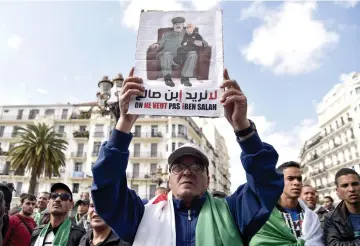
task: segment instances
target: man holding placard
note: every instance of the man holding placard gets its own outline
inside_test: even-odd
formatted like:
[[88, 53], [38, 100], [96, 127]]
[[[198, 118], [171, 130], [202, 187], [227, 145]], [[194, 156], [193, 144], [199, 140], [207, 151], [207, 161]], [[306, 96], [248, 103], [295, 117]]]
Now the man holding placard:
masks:
[[131, 130], [139, 115], [128, 114], [129, 102], [131, 97], [144, 94], [143, 79], [133, 76], [133, 68], [128, 77], [124, 82], [119, 101], [121, 116], [108, 141], [103, 144], [97, 161], [92, 169], [94, 181], [92, 189], [92, 195], [97, 212], [114, 231], [119, 237], [135, 246], [172, 245], [214, 246], [221, 245], [233, 246], [246, 245], [268, 219], [283, 190], [284, 182], [282, 174], [276, 172], [275, 168], [278, 158], [278, 154], [272, 146], [262, 142], [257, 133], [254, 123], [247, 119], [247, 100], [236, 81], [230, 79], [226, 70], [224, 70], [224, 81], [220, 88], [227, 89], [220, 101], [224, 108], [226, 117], [234, 130], [234, 134], [242, 150], [241, 159], [244, 168], [247, 174], [248, 183], [240, 186], [234, 194], [222, 199], [214, 198], [207, 190], [209, 183], [208, 169], [209, 161], [203, 150], [196, 145], [186, 144], [175, 150], [168, 158], [169, 170], [169, 186], [171, 190], [168, 194], [160, 194], [144, 205], [140, 197], [127, 186], [126, 170], [129, 157], [128, 148], [132, 138]]

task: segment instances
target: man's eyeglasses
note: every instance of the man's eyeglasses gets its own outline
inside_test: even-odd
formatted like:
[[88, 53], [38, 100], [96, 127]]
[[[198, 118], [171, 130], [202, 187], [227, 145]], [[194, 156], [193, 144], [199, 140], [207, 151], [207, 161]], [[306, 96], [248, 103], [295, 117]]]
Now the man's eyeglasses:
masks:
[[204, 165], [199, 164], [195, 163], [189, 165], [181, 164], [173, 164], [170, 168], [170, 170], [173, 174], [178, 175], [182, 173], [187, 169], [193, 174], [201, 174], [203, 173], [205, 169]]
[[62, 201], [67, 201], [72, 200], [71, 195], [67, 193], [51, 193], [50, 195], [50, 199], [55, 200], [56, 200], [59, 196]]

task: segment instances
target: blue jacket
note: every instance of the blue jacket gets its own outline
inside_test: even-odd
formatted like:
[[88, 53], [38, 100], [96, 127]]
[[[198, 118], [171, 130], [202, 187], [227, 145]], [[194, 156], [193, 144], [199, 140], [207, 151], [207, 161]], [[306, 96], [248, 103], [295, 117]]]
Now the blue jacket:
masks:
[[[134, 191], [128, 188], [127, 183], [126, 172], [129, 156], [128, 148], [132, 139], [132, 134], [127, 134], [114, 129], [109, 140], [103, 144], [97, 161], [92, 168], [94, 182], [92, 188], [93, 201], [97, 212], [113, 230], [117, 233], [119, 237], [128, 242], [133, 242], [138, 227], [144, 213], [144, 204]], [[282, 192], [284, 184], [283, 175], [277, 172], [275, 168], [278, 158], [278, 154], [272, 146], [262, 142], [256, 133], [246, 140], [238, 143], [242, 149], [241, 160], [246, 173], [247, 183], [242, 185], [230, 196], [226, 197], [231, 214], [246, 245], [268, 219]], [[205, 200], [203, 196], [192, 202], [189, 210], [180, 200], [174, 200], [177, 246], [195, 246], [195, 231], [198, 215]]]

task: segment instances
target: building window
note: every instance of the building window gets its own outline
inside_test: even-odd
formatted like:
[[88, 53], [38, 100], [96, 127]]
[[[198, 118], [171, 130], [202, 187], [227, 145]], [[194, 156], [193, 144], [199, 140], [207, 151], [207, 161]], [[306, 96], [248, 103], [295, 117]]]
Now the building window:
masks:
[[176, 137], [176, 125], [174, 124], [172, 124], [172, 137]]
[[152, 143], [151, 146], [151, 157], [157, 157], [157, 150], [158, 146], [157, 143]]
[[140, 157], [140, 143], [136, 143], [135, 145], [134, 143], [134, 157]]
[[92, 151], [92, 156], [98, 156], [101, 146], [101, 142], [94, 142], [93, 153]]
[[68, 109], [64, 109], [63, 108], [62, 113], [61, 119], [67, 119], [68, 111]]
[[180, 147], [185, 144], [180, 142], [178, 143], [178, 147]]
[[151, 137], [157, 137], [158, 135], [158, 126], [156, 125], [151, 125]]
[[150, 166], [150, 174], [155, 174], [157, 171], [157, 163], [151, 163]]
[[79, 183], [73, 183], [72, 188], [72, 193], [76, 194], [79, 193], [79, 187], [80, 187]]
[[20, 120], [21, 120], [23, 115], [23, 111], [25, 111], [23, 109], [19, 109], [18, 111], [17, 118], [15, 119]]
[[354, 90], [356, 90], [356, 94], [360, 94], [360, 87], [358, 87]]
[[23, 183], [21, 182], [17, 182], [16, 188], [16, 192], [15, 196], [18, 197], [22, 194], [22, 189]]
[[98, 124], [96, 125], [95, 126], [95, 132], [103, 132], [103, 129], [104, 125], [102, 124]]
[[174, 141], [172, 144], [172, 151], [175, 151], [176, 145], [176, 143]]
[[79, 128], [80, 133], [81, 132], [85, 132], [86, 130], [86, 126], [85, 125], [81, 125]]
[[10, 161], [6, 161], [5, 166], [3, 170], [3, 174], [5, 175], [9, 175], [10, 167], [10, 163], [11, 165]]
[[11, 151], [15, 146], [15, 144], [14, 143], [10, 143], [9, 146], [8, 151]]
[[136, 137], [140, 137], [141, 135], [141, 126], [140, 125], [136, 125], [135, 127], [135, 131], [134, 136]]
[[31, 120], [36, 118], [39, 113], [39, 110], [37, 109], [34, 109], [30, 110], [30, 111], [28, 119]]
[[134, 185], [133, 183], [132, 188], [136, 193], [137, 195], [138, 193], [139, 185], [135, 184]]
[[185, 126], [183, 125], [178, 125], [178, 135], [181, 137], [185, 137], [186, 135], [186, 130], [187, 130]]
[[131, 177], [136, 178], [140, 177], [139, 176], [139, 170], [140, 168], [139, 163], [133, 163], [133, 176]]
[[55, 110], [53, 109], [46, 109], [45, 112], [45, 116], [53, 116], [55, 114]]
[[3, 137], [4, 134], [5, 126], [0, 126], [0, 137]]
[[18, 126], [14, 126], [13, 129], [12, 133], [12, 137], [16, 137], [18, 133]]
[[95, 131], [94, 136], [97, 137], [104, 137], [104, 125], [102, 124], [99, 124], [95, 125]]
[[156, 185], [152, 185], [154, 184], [150, 185], [150, 199], [154, 197], [155, 195]]
[[74, 171], [77, 172], [82, 172], [83, 163], [77, 162], [76, 162], [74, 166]]
[[77, 153], [80, 154], [81, 157], [82, 155], [84, 152], [83, 153], [84, 148], [84, 144], [83, 143], [79, 143], [77, 147]]
[[65, 127], [66, 126], [59, 126], [58, 131], [60, 133], [64, 133]]

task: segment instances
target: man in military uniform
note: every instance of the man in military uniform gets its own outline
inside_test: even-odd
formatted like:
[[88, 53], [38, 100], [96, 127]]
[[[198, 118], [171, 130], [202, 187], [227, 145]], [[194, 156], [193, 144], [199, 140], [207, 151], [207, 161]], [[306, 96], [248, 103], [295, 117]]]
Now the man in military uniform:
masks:
[[[174, 58], [177, 54], [177, 50], [181, 45], [185, 32], [184, 27], [185, 19], [182, 17], [177, 17], [172, 19], [173, 26], [173, 30], [168, 32], [164, 33], [159, 42], [151, 45], [150, 48], [160, 51], [157, 56], [160, 61], [161, 69], [162, 75], [163, 73], [165, 84], [168, 86], [172, 87], [176, 86], [171, 77], [172, 66], [176, 67], [182, 64], [174, 63]], [[181, 74], [181, 83], [187, 86], [193, 86], [190, 82], [189, 78], [194, 76], [194, 72], [198, 56], [196, 51], [191, 51], [187, 54]], [[194, 41], [194, 45], [201, 47], [206, 47], [207, 45], [206, 41], [202, 40], [203, 41]]]

